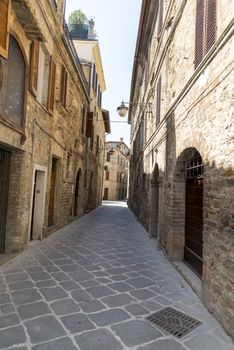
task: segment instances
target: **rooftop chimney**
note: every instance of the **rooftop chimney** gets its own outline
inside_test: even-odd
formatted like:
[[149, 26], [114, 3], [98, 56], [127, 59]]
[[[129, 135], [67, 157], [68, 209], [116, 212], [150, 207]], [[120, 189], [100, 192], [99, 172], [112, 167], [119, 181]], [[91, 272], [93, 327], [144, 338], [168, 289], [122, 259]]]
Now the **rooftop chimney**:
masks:
[[88, 32], [88, 39], [95, 39], [96, 35], [94, 29], [94, 27], [95, 23], [93, 19], [92, 19], [87, 23], [89, 23]]
[[122, 143], [124, 139], [121, 137], [120, 140]]

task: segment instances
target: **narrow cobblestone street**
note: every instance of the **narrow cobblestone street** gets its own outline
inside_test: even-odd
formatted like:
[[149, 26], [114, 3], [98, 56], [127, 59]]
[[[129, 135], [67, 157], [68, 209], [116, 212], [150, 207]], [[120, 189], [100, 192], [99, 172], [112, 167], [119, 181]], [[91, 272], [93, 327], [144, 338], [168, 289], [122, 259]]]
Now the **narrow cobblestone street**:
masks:
[[[217, 321], [210, 315], [191, 289], [164, 256], [162, 252], [157, 251], [156, 244], [152, 241], [124, 203], [116, 202], [106, 202], [102, 207], [75, 221], [43, 241], [33, 246], [0, 269], [0, 349], [69, 350], [77, 349], [86, 350], [118, 350], [122, 349], [157, 350], [229, 350], [234, 349], [232, 341], [225, 333]], [[202, 325], [179, 340], [152, 325], [146, 318], [150, 314], [169, 305], [201, 321]]]

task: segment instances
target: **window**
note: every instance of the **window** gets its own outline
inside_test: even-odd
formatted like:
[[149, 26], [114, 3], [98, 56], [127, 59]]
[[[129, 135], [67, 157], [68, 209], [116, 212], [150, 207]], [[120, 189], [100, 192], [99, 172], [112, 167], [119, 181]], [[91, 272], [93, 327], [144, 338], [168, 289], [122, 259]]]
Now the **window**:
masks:
[[83, 106], [81, 110], [82, 118], [81, 131], [84, 135], [85, 125], [85, 121], [86, 111], [84, 107]]
[[159, 124], [161, 119], [161, 77], [160, 77], [157, 84], [157, 88], [156, 105], [156, 128]]
[[23, 124], [24, 107], [25, 87], [25, 79], [26, 69], [23, 54], [18, 43], [14, 37], [10, 36], [9, 42], [9, 46], [8, 61], [0, 57], [0, 115], [6, 118], [18, 126], [22, 126]]
[[1, 22], [0, 29], [0, 55], [6, 58], [8, 57], [8, 53], [9, 35], [9, 29], [8, 31], [9, 25], [10, 5], [10, 0], [3, 0], [5, 1], [0, 1], [0, 24]]
[[46, 107], [47, 107], [48, 91], [49, 78], [50, 64], [50, 55], [42, 43], [40, 46], [39, 54], [38, 75], [38, 81], [37, 98], [40, 103]]
[[98, 155], [99, 149], [99, 135], [97, 135], [96, 144], [96, 155]]
[[107, 171], [108, 170], [108, 166], [104, 166], [104, 170]]
[[109, 171], [106, 171], [106, 173], [105, 180], [109, 180]]
[[110, 152], [107, 152], [106, 157], [106, 161], [109, 162], [110, 162]]
[[60, 88], [60, 101], [64, 107], [66, 107], [66, 103], [67, 87], [67, 73], [64, 66], [62, 65], [61, 71]]
[[30, 72], [30, 88], [32, 92], [39, 102], [52, 113], [54, 109], [55, 89], [56, 69], [56, 65], [53, 59], [49, 54], [44, 44], [37, 42], [32, 42], [31, 49]]
[[89, 112], [87, 113], [86, 126], [86, 137], [90, 138], [92, 137], [93, 129], [93, 112]]
[[216, 39], [216, 0], [197, 0], [196, 16], [195, 33], [195, 61], [194, 59], [195, 69], [199, 65], [203, 58], [206, 54], [211, 48], [214, 44]]
[[96, 66], [94, 62], [93, 67], [92, 82], [92, 86], [94, 91], [95, 90], [95, 86], [96, 72]]
[[98, 85], [98, 106], [101, 107], [102, 103], [102, 93], [100, 89], [100, 85]]

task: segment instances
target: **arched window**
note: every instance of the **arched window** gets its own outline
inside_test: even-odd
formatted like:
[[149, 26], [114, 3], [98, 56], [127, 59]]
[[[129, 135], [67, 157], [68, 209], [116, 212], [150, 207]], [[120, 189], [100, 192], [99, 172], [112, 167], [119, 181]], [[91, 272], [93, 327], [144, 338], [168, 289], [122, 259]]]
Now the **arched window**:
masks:
[[0, 116], [9, 120], [18, 126], [22, 126], [23, 122], [24, 106], [25, 84], [25, 72], [26, 68], [24, 58], [22, 52], [18, 43], [14, 37], [10, 35], [9, 48], [9, 52], [8, 59], [0, 58]]

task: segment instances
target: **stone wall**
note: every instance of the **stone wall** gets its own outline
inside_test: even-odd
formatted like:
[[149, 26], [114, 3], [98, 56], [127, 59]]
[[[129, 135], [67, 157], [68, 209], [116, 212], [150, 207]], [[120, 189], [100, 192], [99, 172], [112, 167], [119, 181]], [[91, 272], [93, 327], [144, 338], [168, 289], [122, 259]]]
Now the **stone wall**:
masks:
[[[88, 206], [90, 198], [86, 194], [101, 186], [102, 171], [97, 172], [97, 158], [95, 154], [95, 143], [93, 150], [89, 150], [89, 141], [81, 129], [82, 121], [82, 109], [89, 110], [89, 92], [86, 86], [81, 67], [68, 44], [68, 40], [63, 27], [63, 1], [59, 1], [57, 11], [50, 0], [43, 1], [43, 6], [38, 2], [26, 0], [20, 4], [13, 1], [10, 20], [10, 31], [16, 38], [24, 54], [27, 72], [26, 81], [25, 111], [24, 126], [21, 130], [17, 130], [15, 126], [0, 118], [0, 147], [12, 151], [12, 158], [6, 232], [6, 252], [16, 252], [25, 248], [30, 240], [30, 235], [33, 210], [33, 201], [35, 170], [42, 171], [45, 176], [44, 218], [38, 238], [40, 239], [65, 225], [74, 218], [74, 211], [75, 189], [77, 173], [81, 172], [77, 202], [77, 216], [82, 215]], [[44, 40], [45, 47], [56, 63], [55, 99], [53, 114], [49, 112], [35, 97], [29, 88], [30, 56], [31, 35], [34, 33], [34, 40]], [[52, 157], [57, 160], [54, 214], [54, 224], [48, 228], [48, 208], [50, 199], [51, 185]], [[63, 64], [68, 74], [66, 98], [66, 106], [61, 105], [60, 98], [61, 70]], [[90, 189], [90, 182], [85, 180], [85, 173], [89, 176], [92, 170], [98, 174]], [[90, 209], [94, 209], [100, 202], [101, 195], [95, 194]], [[105, 136], [104, 122], [100, 125], [99, 134], [103, 145]], [[22, 11], [23, 7], [27, 13], [28, 26], [24, 27], [25, 15]], [[103, 159], [103, 151], [99, 159]], [[103, 160], [101, 162], [103, 168]]]
[[[234, 308], [233, 298], [234, 274], [233, 270], [234, 258], [233, 240], [234, 228], [233, 222], [234, 144], [233, 91], [233, 61], [231, 56], [233, 51], [233, 33], [231, 29], [230, 3], [217, 2], [217, 34], [216, 43], [198, 67], [194, 70], [194, 50], [196, 1], [183, 2], [179, 5], [172, 1], [167, 4], [168, 12], [164, 12], [164, 25], [161, 38], [157, 39], [157, 20], [152, 35], [150, 53], [150, 77], [147, 85], [145, 75], [140, 73], [145, 61], [136, 64], [135, 75], [143, 81], [141, 85], [133, 86], [131, 94], [136, 101], [139, 97], [151, 103], [150, 116], [144, 115], [143, 121], [145, 134], [138, 132], [141, 124], [142, 113], [129, 115], [132, 122], [132, 146], [138, 150], [131, 165], [131, 179], [136, 182], [131, 185], [131, 206], [141, 221], [149, 230], [152, 235], [157, 234], [158, 240], [173, 260], [184, 260], [185, 230], [185, 165], [192, 153], [198, 150], [204, 164], [203, 197], [203, 252], [202, 297], [205, 303], [221, 322], [229, 333], [234, 336], [232, 325]], [[161, 122], [156, 126], [156, 106], [157, 93], [156, 89], [159, 76], [162, 80], [161, 105]], [[144, 174], [148, 174], [149, 186], [147, 199], [149, 210], [145, 214], [138, 203], [146, 201], [141, 184]], [[159, 183], [159, 190], [155, 191], [155, 182]], [[155, 176], [154, 168], [158, 168], [158, 172]], [[144, 31], [144, 23], [139, 31]]]

